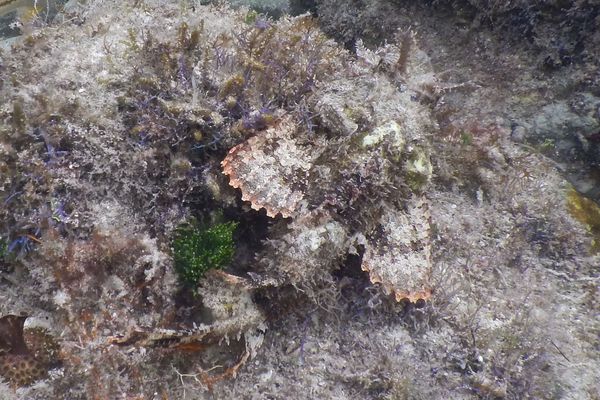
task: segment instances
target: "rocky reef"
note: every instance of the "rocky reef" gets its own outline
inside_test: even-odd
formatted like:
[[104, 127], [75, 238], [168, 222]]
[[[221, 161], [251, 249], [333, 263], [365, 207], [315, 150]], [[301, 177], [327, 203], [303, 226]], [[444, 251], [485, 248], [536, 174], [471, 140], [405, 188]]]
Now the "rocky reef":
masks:
[[234, 10], [227, 5], [146, 0], [133, 2], [93, 2], [63, 15], [53, 24], [32, 27], [0, 55], [0, 397], [9, 399], [343, 398], [594, 398], [598, 393], [598, 304], [597, 205], [574, 191], [557, 166], [539, 147], [518, 141], [502, 121], [475, 112], [471, 98], [462, 110], [455, 107], [460, 96], [482, 98], [478, 83], [444, 80], [417, 29], [393, 29], [385, 41], [353, 37], [352, 47], [326, 36], [319, 24], [328, 19], [321, 1], [322, 21], [308, 14], [271, 18], [244, 7]]

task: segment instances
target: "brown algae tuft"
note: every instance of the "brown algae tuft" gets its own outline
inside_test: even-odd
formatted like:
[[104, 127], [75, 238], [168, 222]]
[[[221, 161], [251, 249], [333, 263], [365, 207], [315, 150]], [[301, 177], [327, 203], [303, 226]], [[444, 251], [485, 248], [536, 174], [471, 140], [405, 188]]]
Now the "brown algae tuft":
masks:
[[569, 190], [567, 197], [567, 203], [569, 212], [575, 219], [584, 224], [587, 230], [593, 235], [593, 239], [591, 247], [591, 252], [597, 254], [600, 250], [600, 206], [594, 201], [582, 195], [573, 188]]

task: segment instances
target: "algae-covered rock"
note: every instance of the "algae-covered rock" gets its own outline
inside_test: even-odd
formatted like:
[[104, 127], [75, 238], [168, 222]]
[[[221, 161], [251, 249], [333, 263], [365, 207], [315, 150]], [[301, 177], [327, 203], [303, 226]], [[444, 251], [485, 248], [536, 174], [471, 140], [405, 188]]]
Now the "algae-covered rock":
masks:
[[[439, 79], [415, 35], [403, 29], [381, 45], [357, 43], [356, 55], [324, 34], [313, 17], [306, 15], [275, 20], [242, 8], [149, 0], [140, 2], [90, 2], [76, 18], [31, 30], [0, 57], [0, 237], [4, 255], [0, 272], [0, 318], [13, 318], [23, 312], [46, 321], [54, 358], [22, 379], [9, 369], [25, 356], [41, 361], [41, 353], [2, 344], [0, 360], [18, 398], [434, 398], [530, 397], [534, 398], [583, 397], [595, 390], [598, 362], [595, 354], [598, 256], [588, 253], [594, 237], [568, 211], [568, 185], [547, 158], [509, 140], [510, 132], [500, 124], [489, 124], [463, 109], [451, 125], [437, 126], [448, 86]], [[190, 272], [187, 284], [176, 274], [178, 270]]]
[[[244, 299], [227, 296], [227, 285], [240, 285], [255, 294], [291, 286], [317, 292], [349, 252], [356, 252], [356, 246], [379, 247], [375, 234], [383, 207], [402, 213], [413, 191], [401, 172], [419, 173], [409, 159], [415, 146], [427, 157], [427, 131], [434, 126], [425, 107], [405, 92], [396, 91], [394, 65], [374, 75], [374, 67], [354, 58], [320, 32], [311, 16], [286, 17], [277, 22], [243, 10], [236, 12], [223, 7], [177, 8], [156, 14], [158, 4], [146, 3], [145, 9], [121, 4], [90, 6], [84, 26], [66, 24], [33, 32], [3, 61], [9, 67], [2, 70], [2, 148], [7, 155], [1, 167], [10, 178], [3, 185], [2, 235], [19, 268], [44, 301], [56, 307], [55, 317], [63, 326], [64, 379], [57, 378], [54, 388], [78, 378], [83, 384], [71, 390], [84, 392], [113, 372], [109, 359], [122, 353], [115, 347], [99, 365], [92, 359], [104, 342], [146, 348], [219, 348], [222, 340], [235, 337], [250, 354], [257, 354], [259, 340], [252, 334], [264, 321], [249, 293]], [[292, 222], [276, 219], [281, 226], [288, 224], [293, 234], [273, 230], [256, 239], [235, 235], [243, 250], [257, 253], [256, 257], [238, 254], [225, 274], [213, 274], [195, 295], [176, 284], [174, 269], [200, 279], [205, 272], [182, 266], [182, 223], [192, 216], [204, 221], [222, 206], [227, 218], [247, 220], [239, 230], [253, 230], [261, 215], [244, 213], [243, 204], [210, 197], [217, 192], [229, 196], [220, 164], [254, 209], [267, 208], [269, 217], [297, 217]], [[186, 244], [185, 260], [225, 266], [203, 243]], [[234, 373], [248, 356], [236, 361], [234, 350], [225, 366], [199, 381], [208, 385]], [[360, 137], [394, 120], [395, 132], [368, 146], [360, 145]], [[384, 292], [415, 300], [421, 296], [401, 289], [403, 282], [389, 277]], [[386, 265], [385, 273], [373, 265], [364, 268], [379, 278], [406, 267], [406, 260]], [[103, 394], [137, 391], [124, 377], [123, 385], [108, 386]], [[414, 267], [428, 272], [429, 246], [413, 251], [426, 253]], [[427, 290], [429, 274], [417, 273], [415, 288]], [[201, 364], [210, 367], [210, 358], [217, 353], [200, 350]], [[76, 337], [85, 342], [82, 349], [69, 344]], [[364, 216], [356, 220], [351, 209], [363, 209]], [[424, 176], [419, 192], [423, 192], [431, 175]], [[255, 319], [235, 309], [256, 311]], [[26, 69], [12, 68], [28, 59]], [[392, 54], [401, 50], [391, 47], [382, 51]], [[254, 279], [243, 278], [244, 271], [253, 273]], [[132, 365], [148, 355], [142, 352]], [[228, 244], [228, 258], [235, 248]]]

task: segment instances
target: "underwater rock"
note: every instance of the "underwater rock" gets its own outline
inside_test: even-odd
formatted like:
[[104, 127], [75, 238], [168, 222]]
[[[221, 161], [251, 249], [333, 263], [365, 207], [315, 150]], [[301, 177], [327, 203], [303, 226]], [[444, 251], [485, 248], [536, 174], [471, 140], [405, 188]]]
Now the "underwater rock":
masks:
[[[3, 316], [15, 309], [46, 310], [60, 336], [61, 366], [37, 384], [17, 389], [23, 398], [185, 398], [295, 398], [476, 397], [490, 392], [515, 397], [525, 389], [534, 398], [558, 398], [560, 390], [570, 390], [568, 373], [587, 381], [574, 391], [589, 391], [598, 366], [590, 352], [596, 331], [589, 304], [596, 304], [595, 259], [587, 255], [591, 239], [584, 227], [566, 212], [564, 183], [551, 162], [507, 140], [508, 130], [466, 113], [454, 132], [439, 130], [430, 110], [444, 101], [444, 88], [411, 31], [401, 31], [381, 47], [358, 41], [355, 55], [323, 34], [316, 20], [306, 15], [275, 20], [244, 10], [187, 3], [148, 0], [141, 2], [90, 2], [81, 17], [31, 32], [2, 55], [0, 100], [0, 239], [9, 255], [0, 275], [0, 310]], [[238, 229], [229, 232], [236, 249], [230, 264], [207, 272], [197, 286], [177, 279], [172, 242], [179, 226], [195, 219], [208, 225], [219, 217]], [[218, 258], [207, 245], [202, 255]]]
[[[367, 249], [364, 269], [390, 294], [413, 301], [429, 296], [430, 253], [428, 220], [411, 209], [413, 195], [425, 196], [432, 175], [427, 134], [435, 127], [427, 108], [417, 100], [422, 80], [432, 72], [408, 34], [398, 46], [390, 44], [376, 53], [386, 61], [380, 66], [353, 57], [319, 31], [314, 20], [307, 15], [273, 21], [259, 15], [217, 7], [201, 7], [170, 33], [162, 29], [168, 16], [155, 16], [151, 23], [134, 7], [122, 5], [123, 15], [136, 15], [137, 23], [98, 5], [88, 10], [89, 29], [66, 25], [56, 31], [41, 30], [32, 34], [21, 48], [3, 56], [3, 64], [12, 65], [38, 51], [26, 71], [2, 67], [1, 144], [2, 160], [2, 236], [19, 259], [26, 259], [28, 272], [47, 301], [56, 306], [65, 325], [64, 337], [85, 341], [84, 350], [72, 345], [65, 346], [65, 369], [77, 375], [91, 363], [96, 371], [112, 367], [92, 360], [107, 336], [120, 338], [113, 343], [154, 349], [156, 343], [196, 345], [210, 368], [211, 347], [218, 349], [230, 337], [245, 348], [243, 362], [257, 352], [265, 319], [253, 300], [262, 290], [292, 287], [318, 290], [347, 255]], [[192, 215], [204, 218], [218, 208], [219, 197], [208, 200], [210, 192], [232, 197], [222, 179], [215, 178], [210, 189], [206, 177], [220, 172], [218, 163], [255, 210], [264, 208], [274, 221], [282, 220], [279, 229], [270, 230], [245, 265], [231, 265], [226, 274], [214, 274], [198, 287], [191, 308], [200, 308], [193, 318], [184, 318], [175, 298], [179, 288], [174, 275], [169, 237]], [[410, 224], [405, 242], [381, 240], [378, 231], [397, 231], [397, 224]], [[383, 251], [408, 252], [407, 243], [415, 254], [374, 266]], [[235, 201], [224, 201], [231, 214], [240, 215], [244, 208], [230, 209]], [[235, 276], [236, 270], [249, 272], [252, 279]], [[77, 43], [86, 37], [85, 56]], [[105, 354], [109, 358], [119, 355], [120, 347]], [[47, 53], [44, 49], [47, 40], [56, 43]], [[39, 81], [34, 85], [24, 84], [34, 77]], [[103, 374], [94, 371], [90, 383]], [[72, 69], [83, 71], [75, 80]], [[136, 31], [143, 20], [144, 33]], [[396, 85], [408, 85], [400, 92]]]

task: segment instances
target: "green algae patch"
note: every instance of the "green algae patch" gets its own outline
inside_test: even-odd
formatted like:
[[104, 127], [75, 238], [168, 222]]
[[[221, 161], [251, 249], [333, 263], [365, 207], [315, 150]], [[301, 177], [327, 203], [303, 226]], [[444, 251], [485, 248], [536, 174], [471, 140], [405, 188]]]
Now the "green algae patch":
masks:
[[426, 185], [431, 179], [433, 171], [433, 168], [430, 161], [429, 156], [425, 150], [419, 147], [414, 148], [404, 166], [406, 183], [415, 192], [420, 193]]
[[0, 266], [8, 257], [8, 244], [1, 236], [0, 239]]
[[577, 220], [585, 225], [587, 230], [594, 236], [591, 248], [591, 252], [595, 254], [600, 251], [600, 206], [594, 201], [578, 193], [575, 189], [571, 189], [567, 195], [567, 203], [570, 214]]
[[216, 224], [207, 228], [198, 227], [193, 224], [183, 224], [176, 229], [172, 245], [175, 268], [180, 277], [186, 284], [195, 285], [204, 276], [206, 272], [212, 269], [221, 269], [230, 263], [235, 251], [235, 244], [233, 238], [233, 234], [238, 224], [234, 222], [226, 222], [228, 223]]

